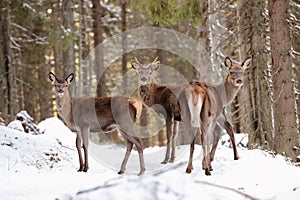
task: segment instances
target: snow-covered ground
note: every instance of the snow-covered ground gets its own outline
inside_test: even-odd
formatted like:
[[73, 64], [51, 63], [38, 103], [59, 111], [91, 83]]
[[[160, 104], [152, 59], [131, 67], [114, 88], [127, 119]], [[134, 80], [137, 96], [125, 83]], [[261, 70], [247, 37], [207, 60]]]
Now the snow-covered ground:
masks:
[[[194, 171], [190, 174], [185, 174], [188, 157], [188, 146], [177, 147], [179, 156], [175, 163], [162, 166], [158, 160], [162, 159], [165, 148], [150, 148], [145, 150], [145, 158], [147, 173], [142, 176], [137, 176], [139, 168], [137, 153], [133, 152], [128, 162], [127, 173], [121, 176], [115, 171], [120, 167], [126, 147], [111, 145], [99, 145], [92, 152], [96, 157], [90, 156], [90, 170], [86, 173], [77, 173], [78, 163], [78, 158], [75, 146], [75, 134], [70, 132], [57, 118], [49, 118], [38, 125], [46, 133], [42, 135], [31, 135], [0, 126], [0, 199], [48, 199], [52, 200], [95, 199], [141, 199], [145, 200], [150, 199], [239, 199], [255, 198], [262, 199], [300, 199], [300, 168], [288, 163], [283, 156], [275, 156], [260, 150], [248, 150], [244, 148], [238, 148], [240, 157], [239, 161], [234, 161], [232, 149], [228, 147], [228, 143], [220, 142], [217, 150], [215, 159], [212, 165], [214, 169], [211, 176], [205, 176], [201, 166], [201, 147], [197, 145], [194, 157]], [[227, 141], [226, 136], [222, 139]], [[157, 158], [152, 160], [151, 156]], [[122, 156], [112, 156], [113, 154]]]

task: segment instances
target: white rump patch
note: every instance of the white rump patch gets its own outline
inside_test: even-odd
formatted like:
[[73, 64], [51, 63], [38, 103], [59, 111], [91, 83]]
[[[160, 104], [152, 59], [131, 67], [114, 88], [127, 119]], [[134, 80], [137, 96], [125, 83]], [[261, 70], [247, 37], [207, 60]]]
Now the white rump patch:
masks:
[[201, 95], [198, 95], [198, 97], [196, 105], [194, 105], [193, 100], [193, 95], [190, 95], [189, 99], [188, 100], [188, 106], [190, 111], [191, 119], [191, 123], [192, 127], [200, 127], [200, 114], [203, 102], [202, 101]]

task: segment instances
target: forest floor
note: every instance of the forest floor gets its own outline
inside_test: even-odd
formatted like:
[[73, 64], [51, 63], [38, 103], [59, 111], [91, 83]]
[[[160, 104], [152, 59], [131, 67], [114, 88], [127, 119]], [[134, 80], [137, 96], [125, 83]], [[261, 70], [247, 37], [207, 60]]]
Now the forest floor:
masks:
[[[100, 199], [128, 199], [132, 200], [139, 199], [147, 200], [158, 199], [204, 199], [208, 200], [227, 199], [300, 199], [300, 168], [295, 166], [284, 157], [279, 155], [274, 155], [261, 150], [249, 150], [242, 147], [238, 147], [240, 158], [237, 162], [233, 160], [233, 153], [225, 135], [220, 142], [212, 165], [214, 169], [211, 176], [205, 176], [200, 163], [202, 153], [201, 146], [196, 146], [194, 157], [194, 171], [190, 174], [186, 174], [185, 170], [188, 159], [188, 146], [177, 146], [179, 156], [176, 162], [172, 164], [162, 165], [151, 158], [154, 152], [164, 152], [165, 147], [158, 147], [145, 149], [145, 155], [146, 173], [141, 176], [137, 176], [139, 168], [137, 151], [133, 151], [129, 160], [126, 173], [121, 176], [116, 173], [121, 163], [126, 150], [124, 146], [110, 145], [97, 145], [97, 151], [93, 150], [90, 157], [90, 170], [86, 173], [77, 172], [78, 164], [78, 157], [75, 145], [75, 134], [71, 132], [57, 118], [49, 118], [39, 124], [40, 128], [44, 129], [45, 133], [41, 135], [33, 135], [27, 134], [0, 126], [0, 199], [28, 199], [33, 200], [37, 199], [62, 200], [88, 199], [93, 200]], [[155, 158], [163, 160], [164, 153]], [[107, 163], [104, 159], [112, 157]], [[113, 155], [122, 155], [115, 159]]]

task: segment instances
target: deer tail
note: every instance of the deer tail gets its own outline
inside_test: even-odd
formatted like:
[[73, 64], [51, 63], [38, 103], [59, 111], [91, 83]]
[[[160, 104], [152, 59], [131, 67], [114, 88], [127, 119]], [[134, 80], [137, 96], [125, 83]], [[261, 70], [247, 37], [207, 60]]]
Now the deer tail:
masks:
[[143, 103], [142, 101], [135, 98], [130, 97], [132, 98], [129, 99], [130, 105], [131, 103], [134, 107], [136, 111], [136, 119], [139, 119], [141, 116], [143, 108]]
[[191, 123], [192, 127], [200, 127], [200, 122], [201, 124], [200, 117], [200, 116], [203, 104], [205, 93], [204, 91], [199, 85], [191, 84], [186, 91], [186, 98], [190, 114], [191, 119]]

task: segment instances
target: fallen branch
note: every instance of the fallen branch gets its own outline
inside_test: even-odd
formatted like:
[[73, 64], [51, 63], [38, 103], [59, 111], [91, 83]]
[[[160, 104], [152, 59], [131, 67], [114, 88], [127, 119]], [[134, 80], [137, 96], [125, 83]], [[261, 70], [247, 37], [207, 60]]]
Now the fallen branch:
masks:
[[77, 192], [76, 196], [77, 195], [81, 195], [79, 194], [87, 193], [95, 191], [99, 189], [103, 189], [113, 187], [119, 184], [119, 182], [111, 183], [109, 182], [115, 182], [113, 181], [119, 180], [123, 177], [121, 176], [119, 177], [117, 177], [106, 181], [104, 184], [90, 189], [84, 190]]
[[245, 198], [253, 200], [258, 200], [258, 199], [252, 196], [237, 190], [232, 188], [220, 185], [218, 185], [204, 181], [196, 181], [198, 180], [194, 181], [195, 183], [207, 185], [223, 189], [231, 191], [239, 194], [240, 195], [244, 196]]

